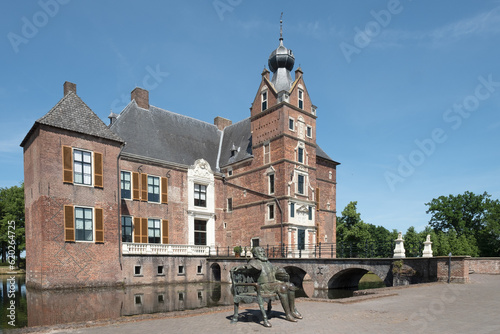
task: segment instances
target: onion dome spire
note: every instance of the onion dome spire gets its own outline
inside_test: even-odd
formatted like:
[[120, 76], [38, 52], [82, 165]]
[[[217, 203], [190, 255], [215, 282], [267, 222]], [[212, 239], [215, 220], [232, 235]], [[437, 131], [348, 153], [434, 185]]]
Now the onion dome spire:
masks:
[[283, 22], [281, 18], [280, 23], [280, 43], [277, 49], [273, 51], [269, 57], [268, 62], [269, 69], [273, 72], [273, 76], [271, 81], [275, 87], [278, 92], [284, 90], [289, 90], [293, 82], [290, 72], [293, 68], [295, 59], [293, 55], [292, 50], [287, 49], [283, 44], [283, 30], [282, 28]]

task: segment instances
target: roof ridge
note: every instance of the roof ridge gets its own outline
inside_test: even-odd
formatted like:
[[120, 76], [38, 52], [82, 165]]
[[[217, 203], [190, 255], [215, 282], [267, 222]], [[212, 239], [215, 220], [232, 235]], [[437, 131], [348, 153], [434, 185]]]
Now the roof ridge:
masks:
[[217, 128], [218, 132], [219, 131], [216, 125], [199, 119], [187, 115], [179, 114], [179, 113], [168, 110], [158, 107], [151, 105], [150, 104], [150, 109], [152, 107], [160, 111], [169, 113], [180, 116], [180, 117], [189, 119], [202, 123], [204, 123], [210, 126]]

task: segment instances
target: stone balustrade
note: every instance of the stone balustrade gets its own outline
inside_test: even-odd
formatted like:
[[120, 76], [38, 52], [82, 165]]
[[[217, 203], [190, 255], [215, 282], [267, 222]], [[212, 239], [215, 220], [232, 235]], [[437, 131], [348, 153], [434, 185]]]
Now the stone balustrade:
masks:
[[132, 243], [122, 243], [122, 254], [127, 255], [181, 255], [204, 256], [210, 256], [210, 246], [188, 245], [160, 244]]

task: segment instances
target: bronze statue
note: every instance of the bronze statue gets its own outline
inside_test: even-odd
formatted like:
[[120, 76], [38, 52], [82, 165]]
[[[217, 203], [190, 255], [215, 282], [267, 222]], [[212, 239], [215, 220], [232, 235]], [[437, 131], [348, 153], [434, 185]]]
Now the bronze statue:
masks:
[[301, 315], [297, 310], [295, 306], [295, 290], [298, 290], [293, 284], [289, 282], [289, 276], [283, 268], [273, 266], [269, 261], [262, 247], [256, 247], [252, 249], [253, 258], [246, 265], [235, 268], [232, 270], [245, 270], [252, 274], [252, 276], [258, 277], [257, 282], [264, 294], [275, 293], [278, 295], [288, 321], [296, 322], [296, 319], [302, 319]]

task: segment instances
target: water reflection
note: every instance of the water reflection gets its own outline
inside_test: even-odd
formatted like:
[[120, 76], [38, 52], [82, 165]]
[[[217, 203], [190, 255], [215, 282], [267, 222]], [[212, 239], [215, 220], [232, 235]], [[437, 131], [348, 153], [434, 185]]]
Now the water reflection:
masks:
[[89, 289], [67, 290], [29, 290], [27, 295], [28, 307], [28, 326], [54, 325], [56, 324], [115, 318], [143, 314], [178, 311], [233, 304], [232, 298], [229, 284], [213, 283], [176, 284], [166, 285], [127, 287], [116, 289]]
[[[25, 289], [25, 276], [15, 276], [15, 295], [14, 299], [16, 307], [16, 328], [38, 326], [45, 326], [68, 323], [92, 321], [117, 318], [136, 315], [169, 312], [228, 305], [232, 305], [233, 301], [230, 284], [212, 283], [197, 283], [126, 287], [120, 288], [45, 290]], [[304, 284], [305, 289], [301, 289], [296, 292], [297, 297], [308, 297], [330, 299], [352, 297], [354, 290], [341, 289], [316, 290], [310, 285]], [[7, 312], [12, 298], [9, 298], [9, 286], [6, 279], [10, 276], [0, 276], [2, 284], [0, 286], [1, 291], [0, 329], [14, 328], [8, 324]], [[368, 285], [360, 283], [358, 289], [381, 287], [371, 281]]]
[[[26, 290], [25, 283], [25, 275], [1, 275], [0, 278], [1, 283], [0, 286], [0, 302], [1, 306], [0, 313], [0, 329], [6, 329], [21, 328], [26, 326], [28, 322], [27, 315]], [[10, 281], [10, 277], [14, 277], [14, 284], [11, 289]]]

